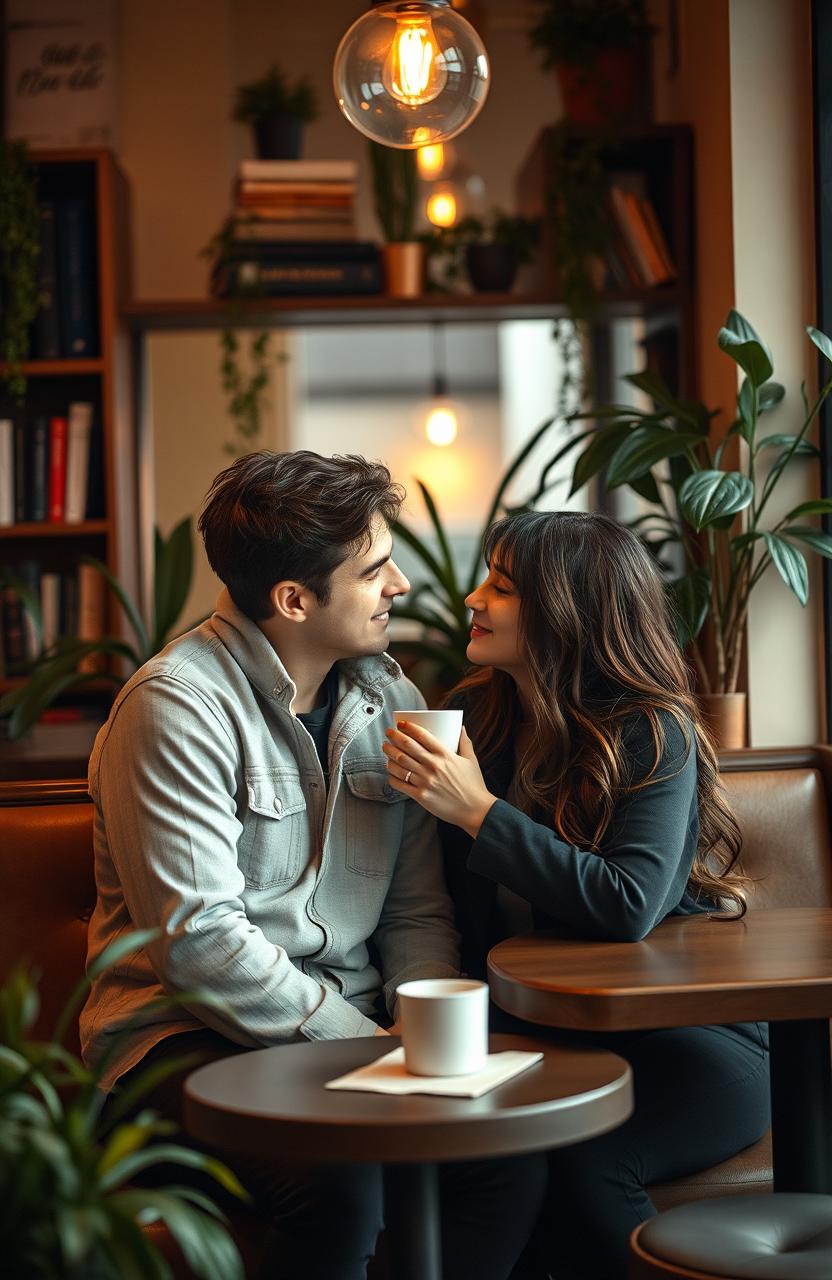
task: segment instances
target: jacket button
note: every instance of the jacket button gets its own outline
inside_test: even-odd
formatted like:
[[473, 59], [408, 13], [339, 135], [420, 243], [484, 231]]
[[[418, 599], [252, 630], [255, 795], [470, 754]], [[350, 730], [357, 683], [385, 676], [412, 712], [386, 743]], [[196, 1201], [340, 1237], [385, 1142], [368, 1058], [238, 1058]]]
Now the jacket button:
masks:
[[375, 708], [371, 706], [366, 706], [365, 709], [366, 713], [370, 715], [374, 714]]

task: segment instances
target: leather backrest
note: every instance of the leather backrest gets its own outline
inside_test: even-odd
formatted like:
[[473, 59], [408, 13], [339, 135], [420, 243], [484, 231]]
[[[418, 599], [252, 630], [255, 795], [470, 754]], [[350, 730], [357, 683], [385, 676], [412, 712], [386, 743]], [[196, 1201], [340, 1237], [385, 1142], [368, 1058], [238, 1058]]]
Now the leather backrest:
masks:
[[749, 908], [832, 905], [832, 842], [830, 838], [830, 798], [827, 773], [829, 759], [820, 748], [813, 756], [799, 751], [772, 753], [749, 751], [735, 754], [745, 761], [734, 759], [727, 769], [723, 758], [722, 779], [728, 799], [743, 833], [742, 869], [755, 881], [749, 900]]
[[[96, 899], [93, 863], [93, 805], [85, 795], [84, 784], [79, 783], [71, 798], [52, 783], [52, 802], [46, 802], [46, 792], [37, 803], [9, 803], [22, 789], [11, 784], [0, 785], [0, 900], [4, 925], [0, 931], [0, 982], [24, 958], [41, 973], [40, 991], [41, 1009], [34, 1034], [48, 1037], [72, 988], [84, 974], [87, 924]], [[75, 1019], [66, 1044], [71, 1051], [78, 1052], [77, 1028]]]

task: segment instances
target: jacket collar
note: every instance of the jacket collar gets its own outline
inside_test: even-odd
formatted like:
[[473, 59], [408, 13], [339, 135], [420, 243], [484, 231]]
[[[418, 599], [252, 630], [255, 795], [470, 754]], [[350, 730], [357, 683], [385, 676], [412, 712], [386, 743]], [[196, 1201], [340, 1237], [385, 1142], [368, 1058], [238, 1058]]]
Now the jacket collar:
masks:
[[[235, 605], [228, 590], [224, 589], [220, 594], [210, 621], [212, 627], [249, 681], [264, 696], [277, 700], [288, 710], [296, 693], [296, 687], [279, 656], [260, 628]], [[336, 666], [349, 683], [358, 686], [372, 699], [380, 703], [383, 699], [382, 689], [402, 676], [401, 668], [387, 653], [339, 661]]]

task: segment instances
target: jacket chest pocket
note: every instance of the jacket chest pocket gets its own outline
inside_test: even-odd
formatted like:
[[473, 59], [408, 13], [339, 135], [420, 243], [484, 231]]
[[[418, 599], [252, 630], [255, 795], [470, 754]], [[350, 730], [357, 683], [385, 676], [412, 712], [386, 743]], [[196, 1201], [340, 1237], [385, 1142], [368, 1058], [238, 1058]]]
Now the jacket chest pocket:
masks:
[[247, 883], [256, 888], [265, 888], [293, 881], [299, 873], [306, 837], [307, 819], [305, 798], [298, 773], [281, 769], [246, 769], [245, 780], [248, 802], [248, 814], [243, 824], [244, 828], [238, 844], [238, 863]]
[[374, 759], [370, 762], [352, 762], [352, 767], [345, 767], [344, 780], [348, 791], [346, 810], [346, 865], [348, 869], [364, 876], [388, 878], [392, 874], [402, 837], [405, 797], [389, 786], [386, 768]]

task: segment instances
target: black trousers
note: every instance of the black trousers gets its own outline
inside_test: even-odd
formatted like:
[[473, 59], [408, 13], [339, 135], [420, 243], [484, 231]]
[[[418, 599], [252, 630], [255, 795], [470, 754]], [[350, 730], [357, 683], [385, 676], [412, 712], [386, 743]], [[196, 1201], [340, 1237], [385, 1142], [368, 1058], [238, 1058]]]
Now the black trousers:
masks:
[[[377, 1164], [299, 1167], [281, 1164], [279, 1151], [255, 1159], [219, 1153], [252, 1196], [256, 1213], [269, 1224], [266, 1250], [259, 1274], [262, 1280], [364, 1280], [383, 1222], [382, 1171]], [[532, 1233], [544, 1199], [547, 1175], [545, 1154], [439, 1165], [444, 1280], [507, 1280]], [[203, 1063], [246, 1050], [209, 1029], [170, 1036], [151, 1049], [141, 1062], [118, 1081], [122, 1087], [163, 1060], [199, 1052]], [[182, 1126], [182, 1083], [194, 1063], [168, 1077], [141, 1100], [140, 1108], [151, 1107]], [[197, 1186], [228, 1210], [235, 1206], [214, 1181], [178, 1167], [156, 1175], [153, 1180]]]
[[710, 1026], [598, 1035], [551, 1033], [558, 1042], [610, 1049], [628, 1060], [634, 1073], [635, 1110], [623, 1126], [590, 1141], [549, 1153], [550, 1184], [533, 1247], [557, 1280], [627, 1280], [630, 1234], [634, 1228], [656, 1213], [646, 1189], [650, 1184], [698, 1172], [731, 1157], [760, 1138], [771, 1123], [767, 1047], [755, 1024], [745, 1024], [745, 1028]]

